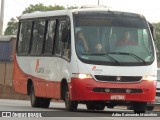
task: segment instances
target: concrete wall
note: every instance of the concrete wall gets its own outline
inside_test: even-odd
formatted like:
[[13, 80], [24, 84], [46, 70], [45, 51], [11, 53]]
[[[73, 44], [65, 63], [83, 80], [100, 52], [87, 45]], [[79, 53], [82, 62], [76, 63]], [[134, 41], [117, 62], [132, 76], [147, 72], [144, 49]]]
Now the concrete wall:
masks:
[[[0, 98], [11, 99], [28, 99], [28, 96], [26, 95], [22, 95], [15, 92], [13, 86], [13, 81], [12, 83], [13, 79], [13, 56], [16, 44], [16, 40], [15, 36], [0, 36], [0, 42], [3, 48], [3, 49], [0, 53], [2, 59], [4, 56], [4, 59], [7, 54], [10, 58], [11, 59], [7, 60], [0, 59]], [[11, 48], [11, 52], [7, 51], [9, 48], [7, 46], [5, 47], [6, 44], [3, 43], [5, 42], [9, 43], [12, 47]]]
[[13, 63], [6, 63], [5, 67], [6, 65], [6, 69], [5, 69], [6, 71], [5, 74], [6, 72], [5, 77], [5, 83], [3, 84], [7, 85], [12, 86], [13, 74]]
[[3, 85], [12, 86], [13, 71], [13, 62], [0, 62], [0, 85]]
[[0, 98], [3, 99], [1, 98], [6, 99], [28, 99], [30, 98], [26, 95], [19, 94], [14, 91], [13, 84], [12, 85], [13, 77], [13, 62], [0, 62]]
[[0, 85], [3, 85], [5, 80], [5, 64], [4, 63], [0, 63]]
[[26, 95], [19, 94], [14, 91], [13, 84], [12, 85], [13, 77], [13, 62], [0, 62], [0, 98], [7, 99], [28, 99], [30, 98]]
[[18, 99], [25, 100], [29, 100], [29, 96], [20, 94], [15, 92], [13, 86], [0, 85], [0, 99]]

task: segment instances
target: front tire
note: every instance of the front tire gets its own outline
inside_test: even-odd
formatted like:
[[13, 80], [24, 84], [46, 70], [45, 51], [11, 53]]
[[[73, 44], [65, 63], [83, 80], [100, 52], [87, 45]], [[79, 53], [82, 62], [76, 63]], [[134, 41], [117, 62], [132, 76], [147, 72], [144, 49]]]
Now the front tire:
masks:
[[87, 110], [104, 110], [105, 106], [103, 103], [86, 103]]
[[96, 110], [96, 105], [92, 103], [86, 103], [87, 110]]
[[139, 113], [137, 114], [144, 113], [145, 113], [147, 107], [147, 103], [145, 102], [135, 102], [134, 104], [133, 102], [133, 107], [134, 113]]
[[114, 105], [108, 105], [107, 108], [114, 108]]
[[96, 105], [96, 110], [104, 110], [105, 109], [105, 105], [100, 103]]
[[127, 105], [127, 110], [133, 110], [133, 106], [129, 105], [128, 107]]
[[147, 110], [149, 111], [153, 111], [154, 110], [154, 106], [147, 106]]
[[76, 111], [78, 106], [78, 102], [76, 101], [72, 101], [71, 102], [68, 88], [66, 85], [65, 92], [65, 106], [68, 111]]

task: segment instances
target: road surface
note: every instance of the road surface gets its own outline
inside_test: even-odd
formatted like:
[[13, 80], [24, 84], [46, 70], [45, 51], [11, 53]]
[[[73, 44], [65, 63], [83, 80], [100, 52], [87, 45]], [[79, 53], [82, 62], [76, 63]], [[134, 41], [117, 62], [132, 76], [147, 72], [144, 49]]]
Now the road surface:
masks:
[[[84, 120], [83, 116], [85, 119], [94, 120], [102, 119], [107, 120], [121, 120], [125, 119], [128, 120], [128, 118], [129, 117], [120, 117], [123, 115], [127, 116], [135, 115], [132, 110], [126, 110], [126, 108], [124, 107], [111, 109], [105, 108], [105, 110], [103, 111], [89, 111], [87, 110], [85, 105], [81, 105], [81, 103], [78, 107], [78, 111], [74, 112], [69, 112], [65, 110], [65, 106], [64, 103], [58, 102], [51, 102], [50, 107], [46, 109], [47, 108], [32, 108], [30, 104], [30, 101], [20, 100], [12, 100], [0, 99], [0, 105], [1, 117], [3, 111], [3, 118], [5, 114], [6, 116], [6, 112], [11, 113], [15, 117], [19, 116], [18, 115], [22, 117], [25, 117], [26, 114], [30, 116], [31, 117], [35, 116], [42, 117], [41, 119], [46, 120], [51, 119], [51, 117], [55, 117], [54, 120], [56, 119], [60, 120], [62, 119], [73, 120], [71, 119], [75, 120], [75, 116], [77, 120]], [[140, 119], [147, 119], [149, 120], [154, 119], [159, 119], [160, 116], [160, 111], [147, 111], [145, 115], [147, 115], [147, 117], [141, 117]], [[133, 119], [137, 120], [137, 117], [130, 117], [129, 119], [131, 120]], [[156, 115], [159, 116], [159, 117], [155, 117]], [[34, 114], [32, 113], [38, 113], [36, 114], [32, 115]], [[13, 118], [15, 119], [17, 120], [17, 118]], [[149, 116], [150, 114], [150, 118]], [[35, 117], [34, 119], [36, 119]]]

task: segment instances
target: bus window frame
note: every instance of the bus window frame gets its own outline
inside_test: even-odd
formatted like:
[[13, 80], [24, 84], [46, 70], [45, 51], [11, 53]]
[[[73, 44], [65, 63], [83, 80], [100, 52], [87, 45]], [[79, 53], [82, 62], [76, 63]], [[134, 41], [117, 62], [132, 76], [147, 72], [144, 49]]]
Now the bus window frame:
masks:
[[[62, 20], [69, 20], [70, 26], [70, 31], [71, 29], [71, 20], [69, 16], [68, 15], [65, 15], [61, 16], [54, 16], [48, 17], [36, 18], [20, 19], [18, 25], [17, 41], [16, 44], [16, 52], [17, 56], [27, 56], [25, 57], [29, 56], [34, 57], [34, 56], [37, 57], [58, 57], [63, 59], [67, 61], [68, 62], [72, 61], [71, 60], [71, 52], [70, 54], [70, 58], [68, 59], [62, 56], [62, 54], [59, 55], [55, 54], [55, 42], [57, 38], [57, 33], [58, 35], [57, 31], [59, 22], [58, 24], [58, 22]], [[32, 54], [31, 51], [32, 42], [33, 32], [34, 21], [36, 21], [37, 20], [44, 20], [45, 22], [45, 29], [44, 35], [43, 46], [42, 50], [40, 54]], [[19, 53], [18, 51], [18, 47], [19, 37], [18, 39], [20, 32], [20, 27], [22, 22], [24, 22], [25, 21], [31, 21], [32, 23], [31, 31], [30, 42], [29, 49], [27, 53], [23, 54], [24, 53]], [[46, 26], [47, 25], [49, 24], [46, 24], [48, 20], [56, 20], [56, 25], [54, 39], [52, 54], [48, 54], [44, 53], [44, 49], [45, 43], [44, 41], [46, 40], [46, 31], [48, 26]], [[71, 42], [70, 41], [70, 46], [71, 46]], [[70, 47], [71, 50], [72, 47]]]
[[[30, 47], [32, 34], [33, 25], [33, 21], [31, 20], [20, 20], [18, 24], [18, 31], [17, 36], [16, 49], [17, 56], [28, 56], [28, 55], [30, 52]], [[31, 21], [31, 35], [29, 41], [29, 48], [27, 52], [26, 53], [22, 53], [18, 51], [19, 47], [18, 49], [19, 45], [18, 47], [19, 41], [20, 30], [22, 22], [26, 22], [27, 21]]]
[[[30, 43], [31, 41], [30, 45], [30, 49], [29, 53], [32, 57], [32, 55], [35, 56], [41, 56], [43, 50], [45, 38], [45, 34], [46, 30], [45, 32], [46, 28], [45, 30], [46, 26], [46, 20], [44, 19], [39, 19], [32, 22], [32, 33], [31, 31], [32, 34], [30, 40], [31, 38]], [[42, 46], [42, 48], [40, 53], [33, 53], [31, 52], [32, 50], [33, 45], [32, 47], [33, 41], [33, 33], [35, 22], [41, 22], [39, 21], [44, 21], [45, 22], [44, 29], [43, 38], [42, 43], [43, 41]]]

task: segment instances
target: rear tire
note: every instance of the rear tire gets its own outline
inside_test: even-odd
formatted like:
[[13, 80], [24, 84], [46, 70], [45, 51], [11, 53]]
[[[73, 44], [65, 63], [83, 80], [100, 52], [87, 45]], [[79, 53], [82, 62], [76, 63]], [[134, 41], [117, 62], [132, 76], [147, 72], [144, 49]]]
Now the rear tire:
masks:
[[50, 99], [46, 98], [40, 98], [40, 102], [39, 100], [40, 104], [40, 107], [43, 108], [48, 108], [50, 104]]
[[40, 107], [40, 98], [36, 97], [35, 94], [33, 83], [30, 87], [30, 95], [29, 93], [30, 97], [30, 100], [32, 108], [33, 107]]
[[32, 107], [36, 107], [41, 108], [39, 107], [44, 108], [48, 108], [50, 104], [50, 99], [46, 98], [42, 98], [38, 97], [35, 96], [35, 92], [33, 84], [30, 86], [30, 99], [31, 105]]
[[76, 101], [72, 101], [71, 102], [68, 88], [66, 85], [65, 92], [65, 106], [68, 111], [76, 111], [78, 106], [78, 102]]
[[139, 113], [137, 114], [144, 113], [146, 112], [147, 104], [146, 102], [135, 102], [134, 104], [133, 102], [133, 107], [134, 113]]

